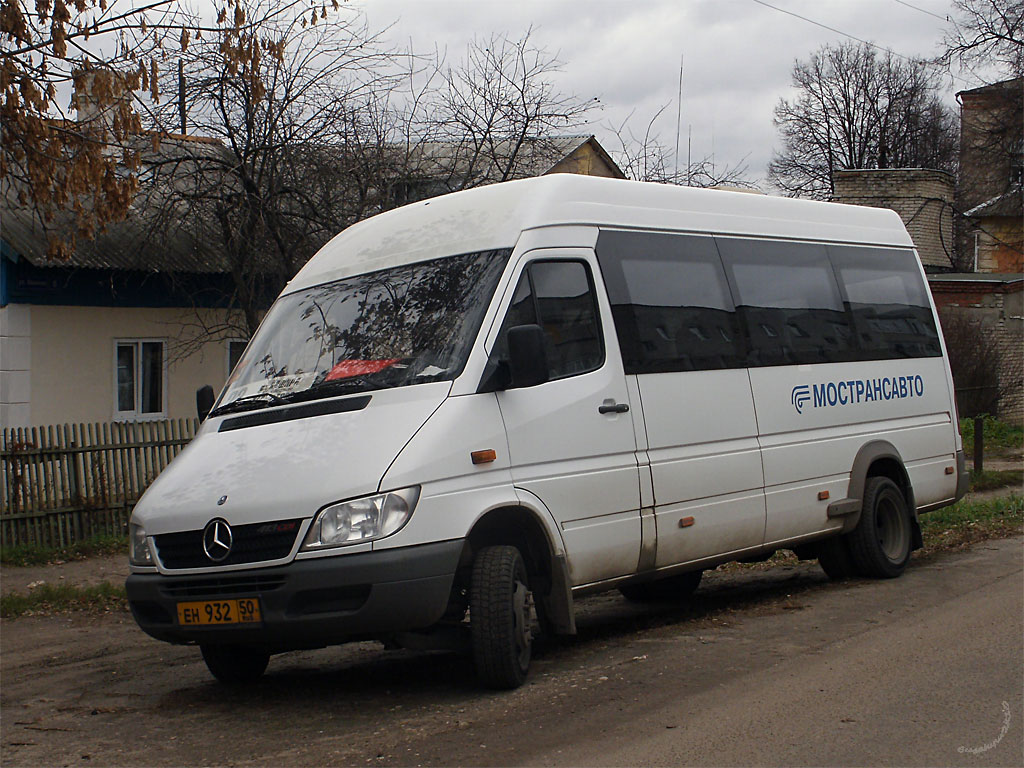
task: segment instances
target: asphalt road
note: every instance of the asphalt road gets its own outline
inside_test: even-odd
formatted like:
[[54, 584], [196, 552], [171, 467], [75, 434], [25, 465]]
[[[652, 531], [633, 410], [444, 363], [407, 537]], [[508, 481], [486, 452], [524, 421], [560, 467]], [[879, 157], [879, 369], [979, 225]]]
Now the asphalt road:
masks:
[[384, 651], [372, 643], [276, 657], [262, 683], [243, 692], [227, 691], [210, 680], [195, 649], [163, 645], [144, 637], [124, 615], [27, 618], [4, 622], [0, 636], [0, 761], [4, 765], [849, 765], [1024, 766], [1024, 543], [1020, 537], [975, 546], [966, 552], [914, 562], [902, 579], [830, 584], [813, 565], [711, 574], [689, 608], [637, 608], [613, 593], [581, 601], [580, 637], [541, 647], [528, 685], [506, 694], [478, 690], [467, 662], [450, 655]]

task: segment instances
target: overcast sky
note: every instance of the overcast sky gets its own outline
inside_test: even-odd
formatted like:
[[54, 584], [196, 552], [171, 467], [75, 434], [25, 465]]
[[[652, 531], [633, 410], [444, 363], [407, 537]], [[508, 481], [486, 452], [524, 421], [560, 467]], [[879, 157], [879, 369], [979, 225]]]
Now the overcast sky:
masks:
[[[834, 32], [752, 0], [355, 0], [350, 4], [363, 9], [372, 28], [394, 24], [387, 36], [397, 44], [411, 43], [417, 52], [447, 47], [449, 60], [458, 60], [472, 36], [488, 37], [496, 31], [518, 39], [532, 24], [535, 43], [558, 55], [563, 64], [559, 86], [582, 97], [598, 97], [604, 107], [591, 129], [610, 151], [617, 143], [601, 125], [618, 124], [634, 111], [632, 126], [641, 133], [660, 106], [669, 105], [657, 125], [661, 143], [671, 149], [676, 139], [676, 103], [681, 55], [684, 61], [680, 154], [684, 165], [689, 130], [693, 159], [713, 155], [718, 165], [747, 163], [750, 178], [760, 182], [777, 141], [771, 113], [779, 98], [790, 94], [790, 75], [795, 59], [805, 59], [821, 45], [848, 40], [840, 32], [871, 42], [905, 56], [934, 56], [939, 49], [951, 3], [947, 0], [767, 0], [769, 4], [839, 31]], [[960, 82], [949, 85], [950, 103], [955, 92], [971, 85]]]

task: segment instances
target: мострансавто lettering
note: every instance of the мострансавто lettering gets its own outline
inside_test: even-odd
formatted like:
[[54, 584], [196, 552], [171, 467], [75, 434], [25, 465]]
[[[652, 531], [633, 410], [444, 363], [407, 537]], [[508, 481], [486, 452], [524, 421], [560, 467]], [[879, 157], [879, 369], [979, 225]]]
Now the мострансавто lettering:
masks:
[[919, 375], [907, 376], [885, 377], [851, 380], [812, 385], [812, 394], [813, 408], [853, 404], [884, 400], [900, 399], [923, 396], [924, 386], [923, 378]]

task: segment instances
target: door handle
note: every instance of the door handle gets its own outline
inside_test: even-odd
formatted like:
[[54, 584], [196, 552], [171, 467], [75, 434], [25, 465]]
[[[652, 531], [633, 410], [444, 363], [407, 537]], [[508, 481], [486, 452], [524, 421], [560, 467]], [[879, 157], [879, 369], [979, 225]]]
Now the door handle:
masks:
[[616, 403], [612, 400], [609, 399], [600, 405], [598, 409], [600, 414], [615, 413], [625, 413], [629, 411], [629, 405], [625, 403]]

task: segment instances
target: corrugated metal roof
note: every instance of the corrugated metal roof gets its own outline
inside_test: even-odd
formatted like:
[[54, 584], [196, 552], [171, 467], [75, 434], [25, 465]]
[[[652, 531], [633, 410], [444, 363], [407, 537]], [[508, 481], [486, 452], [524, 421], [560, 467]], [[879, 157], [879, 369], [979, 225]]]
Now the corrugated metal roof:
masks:
[[[35, 210], [17, 205], [17, 195], [7, 186], [0, 202], [0, 236], [17, 255], [37, 266], [73, 266], [85, 268], [209, 274], [229, 272], [229, 267], [219, 247], [220, 238], [212, 212], [202, 213], [201, 202], [187, 207], [180, 201], [189, 198], [203, 199], [202, 186], [228, 183], [234, 177], [207, 170], [205, 177], [195, 171], [199, 167], [233, 163], [233, 157], [220, 141], [206, 137], [164, 136], [154, 150], [151, 136], [139, 136], [139, 150], [143, 160], [142, 188], [123, 221], [108, 223], [104, 231], [92, 239], [78, 238], [68, 261], [54, 261], [48, 257], [48, 234], [74, 231], [77, 227], [73, 211], [58, 212], [45, 226]], [[413, 177], [427, 183], [423, 191], [432, 196], [467, 186], [478, 186], [502, 180], [504, 165], [514, 146], [506, 140], [475, 156], [465, 142], [429, 142], [412, 147], [408, 159]], [[594, 138], [590, 135], [531, 138], [520, 144], [509, 178], [518, 179], [542, 175]], [[145, 176], [159, 167], [159, 179]], [[402, 153], [397, 145], [390, 151]], [[599, 154], [607, 155], [598, 144]]]
[[[228, 269], [219, 249], [210, 245], [217, 239], [202, 236], [202, 227], [182, 227], [175, 219], [182, 219], [182, 211], [176, 210], [167, 188], [158, 184], [143, 184], [140, 193], [132, 203], [124, 220], [108, 223], [103, 231], [93, 239], [77, 238], [74, 251], [66, 262], [48, 257], [49, 236], [74, 231], [78, 228], [76, 214], [72, 210], [58, 211], [45, 225], [35, 209], [18, 204], [16, 189], [8, 179], [0, 204], [0, 236], [17, 255], [36, 266], [47, 267], [75, 266], [84, 268], [191, 273], [222, 273]], [[157, 149], [153, 149], [151, 136], [139, 138], [144, 169], [165, 166], [173, 168], [175, 159], [225, 153], [220, 142], [207, 140], [197, 141], [187, 137], [163, 137]], [[173, 171], [162, 175], [163, 182], [180, 189], [194, 183], [194, 174]], [[198, 223], [192, 216], [190, 226]]]
[[[415, 173], [427, 178], [453, 180], [448, 191], [506, 180], [515, 180], [543, 175], [586, 143], [594, 139], [592, 135], [552, 136], [526, 139], [516, 148], [512, 141], [501, 141], [476, 153], [470, 142], [425, 142], [412, 148], [410, 158]], [[515, 159], [510, 161], [514, 149], [516, 153]], [[607, 155], [603, 150], [599, 154]], [[507, 178], [503, 178], [507, 169]]]

